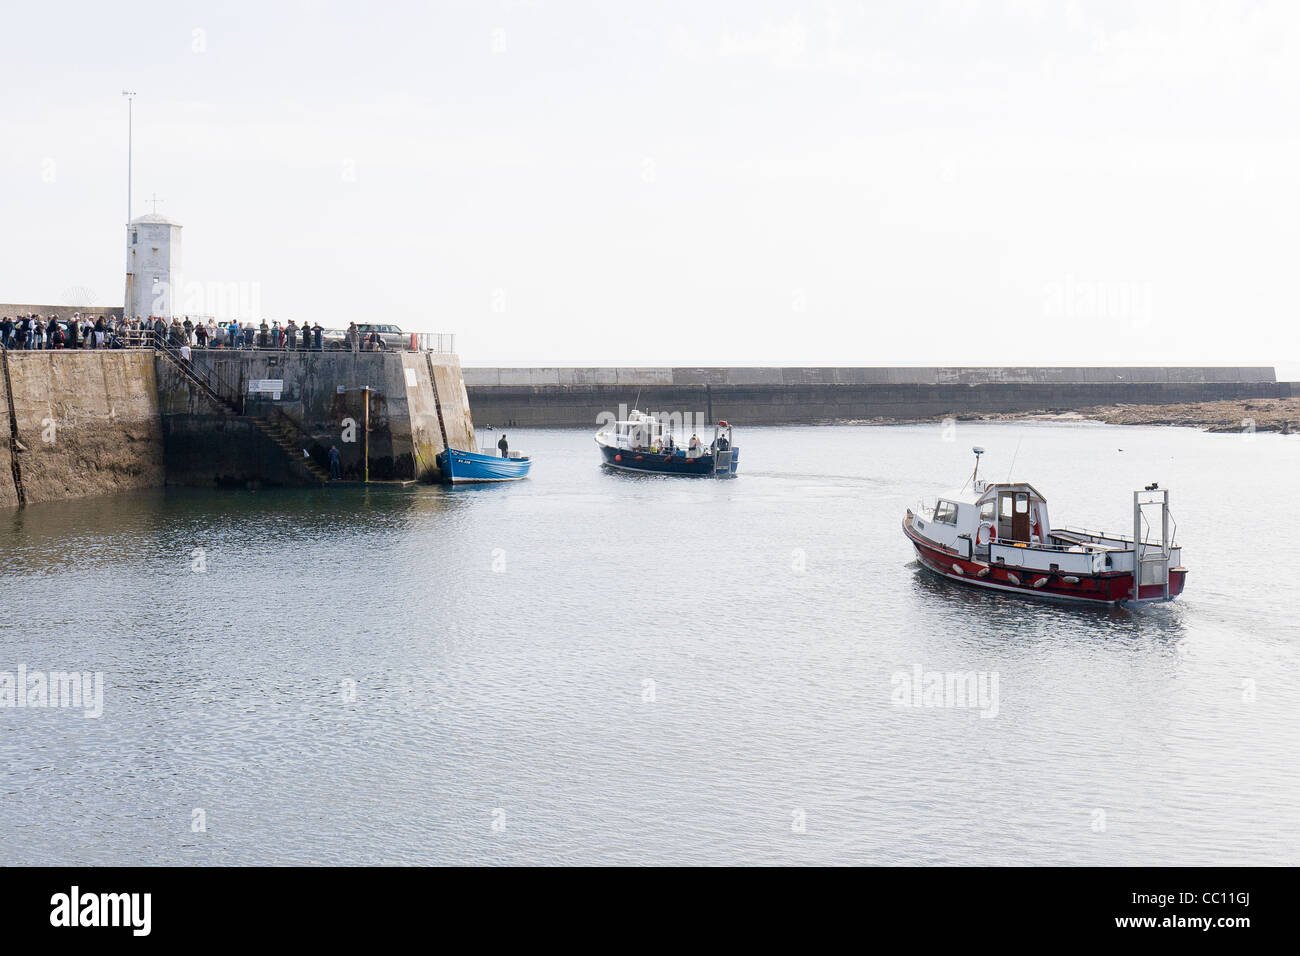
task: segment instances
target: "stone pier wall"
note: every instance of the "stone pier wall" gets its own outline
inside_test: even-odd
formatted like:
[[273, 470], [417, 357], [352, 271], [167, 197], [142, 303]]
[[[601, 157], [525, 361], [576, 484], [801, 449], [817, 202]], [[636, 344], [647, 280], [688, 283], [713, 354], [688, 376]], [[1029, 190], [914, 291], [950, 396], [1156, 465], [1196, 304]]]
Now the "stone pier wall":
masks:
[[[443, 448], [430, 374], [431, 364], [451, 445], [474, 449], [474, 430], [457, 357], [449, 354], [239, 351], [214, 350], [194, 352], [195, 365], [211, 371], [226, 386], [225, 393], [245, 396], [245, 415], [272, 418], [279, 407], [307, 432], [301, 449], [326, 468], [330, 446], [339, 448], [344, 478], [360, 480], [364, 473], [364, 385], [370, 393], [369, 472], [370, 480], [432, 480], [438, 477], [435, 457]], [[161, 413], [166, 444], [168, 484], [194, 485], [263, 483], [282, 484], [293, 482], [282, 451], [248, 421], [221, 414], [164, 356], [156, 358]], [[280, 394], [248, 391], [252, 382], [281, 381]]]
[[16, 422], [20, 450], [16, 457], [26, 502], [32, 504], [59, 499], [113, 493], [163, 485], [165, 471], [164, 446], [152, 353], [120, 351], [49, 352], [51, 351], [9, 351], [0, 357], [7, 365], [10, 390], [5, 387], [6, 376], [0, 376], [0, 506], [19, 504], [11, 451], [11, 422]]

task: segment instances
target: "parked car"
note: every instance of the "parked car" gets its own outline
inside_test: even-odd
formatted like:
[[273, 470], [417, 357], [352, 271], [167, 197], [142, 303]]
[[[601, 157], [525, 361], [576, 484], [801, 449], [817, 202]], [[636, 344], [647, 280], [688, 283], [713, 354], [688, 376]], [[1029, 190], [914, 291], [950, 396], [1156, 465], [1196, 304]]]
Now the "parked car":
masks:
[[[402, 331], [398, 326], [389, 324], [357, 323], [360, 347], [363, 351], [374, 347], [368, 341], [372, 333], [377, 332], [380, 336], [384, 350], [406, 350], [410, 343], [410, 334]], [[349, 348], [346, 329], [330, 329], [324, 333], [324, 347], [330, 350], [345, 350]]]

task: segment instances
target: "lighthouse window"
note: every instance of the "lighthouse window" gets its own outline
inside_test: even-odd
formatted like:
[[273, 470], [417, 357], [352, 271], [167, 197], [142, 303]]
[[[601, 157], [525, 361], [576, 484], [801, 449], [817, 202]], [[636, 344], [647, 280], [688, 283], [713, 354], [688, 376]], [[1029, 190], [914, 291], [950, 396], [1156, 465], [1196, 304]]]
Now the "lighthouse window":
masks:
[[936, 507], [933, 519], [937, 522], [953, 525], [957, 524], [957, 508], [956, 504], [946, 501], [939, 501]]

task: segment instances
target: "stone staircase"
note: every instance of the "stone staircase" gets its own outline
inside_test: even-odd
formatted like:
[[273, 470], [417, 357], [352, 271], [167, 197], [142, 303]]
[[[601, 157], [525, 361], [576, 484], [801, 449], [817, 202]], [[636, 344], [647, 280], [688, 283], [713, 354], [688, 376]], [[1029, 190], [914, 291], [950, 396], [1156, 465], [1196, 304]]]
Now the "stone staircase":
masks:
[[326, 483], [330, 480], [328, 472], [313, 459], [303, 454], [303, 433], [284, 418], [250, 417], [246, 419], [279, 447], [283, 450], [290, 463], [291, 467], [300, 472], [311, 483]]
[[330, 480], [328, 472], [304, 453], [305, 448], [314, 443], [314, 439], [283, 412], [273, 416], [249, 416], [244, 414], [242, 398], [238, 391], [182, 359], [178, 350], [164, 343], [155, 343], [155, 350], [166, 357], [174, 368], [203, 396], [229, 418], [250, 423], [284, 453], [291, 472], [295, 473], [305, 484], [324, 484]]

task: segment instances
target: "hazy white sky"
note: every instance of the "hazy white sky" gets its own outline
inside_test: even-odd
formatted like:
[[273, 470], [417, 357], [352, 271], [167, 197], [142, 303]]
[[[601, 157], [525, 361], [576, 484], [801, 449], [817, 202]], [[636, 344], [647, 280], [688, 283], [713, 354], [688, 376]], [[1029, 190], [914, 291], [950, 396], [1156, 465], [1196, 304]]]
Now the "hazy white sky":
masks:
[[126, 104], [119, 91], [135, 89], [135, 214], [156, 191], [161, 213], [184, 223], [184, 280], [237, 289], [269, 319], [388, 320], [409, 329], [455, 331], [465, 364], [1267, 364], [1300, 379], [1294, 264], [1300, 243], [1300, 3], [749, 2], [210, 3], [140, 0], [126, 4], [6, 3], [0, 163], [5, 228], [0, 231], [0, 301], [68, 302], [79, 295], [120, 304], [125, 260]]

